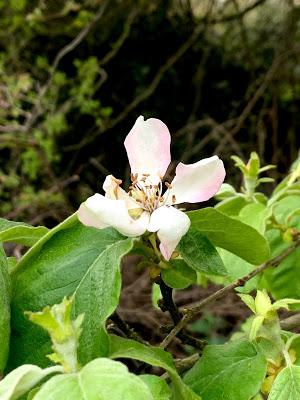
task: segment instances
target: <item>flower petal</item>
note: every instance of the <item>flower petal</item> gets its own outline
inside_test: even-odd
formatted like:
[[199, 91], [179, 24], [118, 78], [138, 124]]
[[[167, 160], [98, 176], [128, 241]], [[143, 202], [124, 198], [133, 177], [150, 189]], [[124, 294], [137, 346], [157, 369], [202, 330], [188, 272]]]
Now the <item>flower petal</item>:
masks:
[[150, 216], [148, 212], [144, 211], [138, 219], [134, 219], [130, 217], [126, 204], [123, 200], [112, 200], [97, 193], [86, 200], [80, 207], [77, 213], [79, 220], [85, 225], [101, 229], [110, 226], [114, 228], [124, 235], [130, 237], [140, 236], [145, 232], [149, 223]]
[[150, 174], [150, 179], [152, 184], [157, 184], [165, 174], [171, 160], [170, 151], [170, 141], [171, 139], [169, 131], [166, 125], [161, 121], [159, 119], [151, 118], [145, 121], [143, 116], [139, 116], [133, 127], [127, 136], [124, 143], [127, 152], [132, 174], [138, 174], [138, 179], [141, 179], [143, 174]]
[[219, 189], [225, 178], [225, 171], [223, 163], [216, 155], [199, 161], [193, 164], [187, 164], [179, 163], [176, 169], [176, 174], [174, 179], [171, 184], [171, 188], [166, 193], [164, 197], [167, 197], [166, 204], [179, 204], [185, 202], [193, 203], [205, 201], [211, 198]]
[[140, 208], [140, 205], [121, 188], [120, 185], [122, 181], [117, 179], [112, 175], [108, 175], [105, 180], [103, 184], [103, 189], [105, 192], [105, 197], [110, 199], [117, 200], [124, 200], [126, 204], [127, 209], [131, 209]]
[[172, 254], [179, 242], [183, 235], [185, 235], [188, 230], [190, 226], [190, 220], [187, 215], [183, 212], [173, 207], [163, 206], [155, 210], [152, 214], [150, 218], [150, 222], [148, 227], [148, 231], [153, 232], [157, 232], [157, 235], [160, 241], [160, 250], [163, 256], [166, 260], [170, 259]]

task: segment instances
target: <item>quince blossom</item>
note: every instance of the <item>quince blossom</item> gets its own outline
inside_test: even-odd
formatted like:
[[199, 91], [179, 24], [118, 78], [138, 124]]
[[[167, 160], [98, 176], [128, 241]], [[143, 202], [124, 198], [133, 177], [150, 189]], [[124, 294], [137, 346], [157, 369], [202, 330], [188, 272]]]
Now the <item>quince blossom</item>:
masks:
[[185, 202], [193, 203], [205, 201], [211, 198], [219, 189], [225, 177], [225, 170], [222, 161], [216, 156], [204, 159], [192, 164], [178, 163], [175, 176], [171, 184], [166, 183], [167, 189], [164, 194], [162, 180], [171, 161], [170, 150], [171, 137], [167, 127], [160, 119], [151, 118], [145, 121], [143, 116], [139, 116], [124, 142], [131, 169], [131, 185], [127, 193], [119, 186], [122, 182], [111, 175], [107, 176], [103, 185], [105, 196], [97, 193], [87, 199], [80, 207], [78, 211], [78, 218], [85, 225], [101, 229], [110, 226], [129, 237], [141, 236], [146, 232], [157, 232], [157, 236], [160, 242], [160, 251], [165, 259], [169, 260], [180, 240], [190, 227], [190, 220], [186, 214], [173, 206]]

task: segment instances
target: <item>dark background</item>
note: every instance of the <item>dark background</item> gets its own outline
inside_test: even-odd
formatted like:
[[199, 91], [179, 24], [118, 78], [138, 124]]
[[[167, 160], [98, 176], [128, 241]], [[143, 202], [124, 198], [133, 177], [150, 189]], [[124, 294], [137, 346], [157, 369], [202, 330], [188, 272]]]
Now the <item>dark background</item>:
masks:
[[129, 173], [123, 141], [138, 116], [157, 117], [167, 124], [172, 134], [172, 162], [169, 174], [179, 161], [192, 162], [217, 153], [226, 164], [228, 182], [240, 185], [240, 176], [234, 168], [229, 156], [236, 154], [246, 160], [252, 150], [257, 151], [263, 163], [278, 164], [278, 169], [270, 173], [277, 181], [282, 178], [297, 155], [299, 145], [300, 55], [300, 2], [295, 0], [157, 0], [150, 1], [118, 0], [56, 1], [1, 0], [0, 7], [0, 210], [3, 217], [51, 226], [72, 213], [85, 198], [101, 188], [103, 180], [109, 172], [127, 182]]

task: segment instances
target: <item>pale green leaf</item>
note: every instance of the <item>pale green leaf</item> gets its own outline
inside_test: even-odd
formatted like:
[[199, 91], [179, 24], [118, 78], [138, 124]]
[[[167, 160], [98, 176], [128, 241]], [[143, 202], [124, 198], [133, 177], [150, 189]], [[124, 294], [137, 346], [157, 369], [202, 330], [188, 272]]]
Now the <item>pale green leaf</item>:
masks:
[[268, 400], [300, 400], [300, 366], [291, 365], [285, 368], [279, 373], [274, 382], [272, 386], [271, 391], [269, 395]]
[[23, 365], [9, 373], [0, 383], [0, 400], [15, 400], [27, 392], [39, 383], [43, 379], [50, 374], [62, 372], [62, 367], [58, 366], [48, 368], [44, 370], [34, 365]]
[[104, 358], [98, 358], [85, 365], [77, 374], [66, 374], [54, 377], [44, 384], [37, 394], [33, 398], [33, 400], [90, 400], [94, 399], [109, 400], [155, 400], [146, 384], [137, 376], [129, 372], [126, 366], [122, 363]]
[[146, 383], [150, 390], [154, 399], [155, 400], [169, 400], [171, 397], [171, 391], [170, 389], [164, 380], [157, 376], [153, 375], [140, 375], [139, 377]]

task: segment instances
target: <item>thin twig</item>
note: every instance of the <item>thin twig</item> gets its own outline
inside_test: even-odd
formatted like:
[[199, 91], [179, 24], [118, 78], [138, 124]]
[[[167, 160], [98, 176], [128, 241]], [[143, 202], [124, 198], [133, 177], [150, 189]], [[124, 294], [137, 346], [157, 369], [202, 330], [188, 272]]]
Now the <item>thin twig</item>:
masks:
[[221, 18], [216, 18], [211, 20], [211, 24], [217, 24], [232, 21], [236, 19], [239, 19], [243, 17], [248, 13], [253, 10], [257, 7], [263, 4], [266, 0], [258, 0], [251, 4], [240, 12], [228, 15]]
[[127, 338], [132, 339], [141, 343], [146, 344], [144, 345], [149, 345], [149, 343], [144, 340], [120, 317], [120, 315], [116, 312], [110, 316], [111, 321], [115, 323], [118, 327], [125, 335]]
[[244, 285], [248, 281], [255, 276], [259, 274], [265, 270], [270, 267], [276, 267], [290, 254], [300, 245], [300, 238], [298, 237], [293, 244], [279, 255], [264, 263], [243, 277], [217, 291], [211, 295], [197, 303], [193, 307], [185, 309], [185, 315], [180, 321], [165, 338], [160, 345], [161, 349], [167, 347], [173, 339], [194, 317], [201, 312], [204, 307], [210, 304], [219, 299], [236, 288]]
[[50, 69], [50, 73], [48, 79], [45, 84], [41, 87], [35, 104], [31, 113], [30, 118], [26, 121], [25, 126], [25, 130], [28, 131], [35, 122], [42, 112], [41, 107], [42, 101], [48, 90], [51, 84], [56, 70], [58, 66], [61, 61], [66, 55], [72, 51], [80, 44], [90, 31], [97, 22], [102, 16], [109, 1], [105, 1], [99, 9], [89, 24], [83, 29], [79, 33], [74, 39], [60, 50], [57, 54], [52, 64]]
[[281, 328], [285, 330], [292, 330], [296, 328], [300, 328], [300, 313], [298, 313], [280, 321]]

